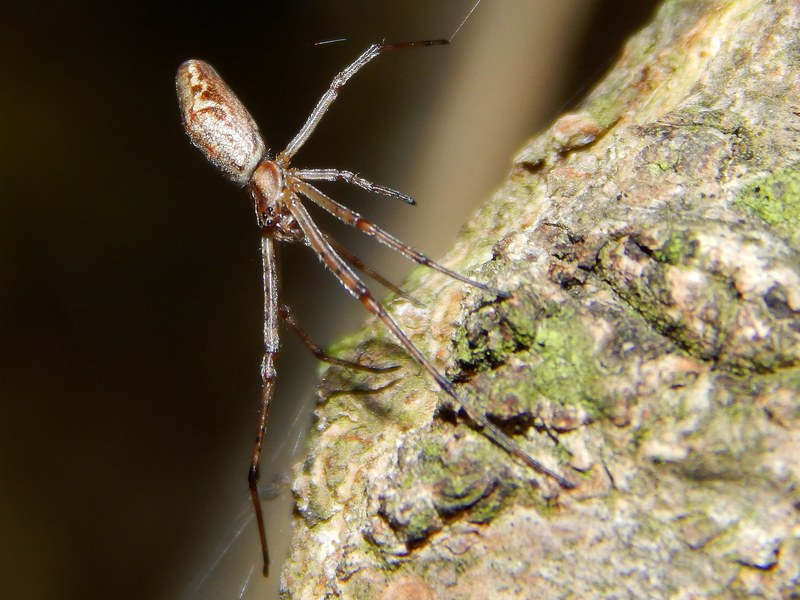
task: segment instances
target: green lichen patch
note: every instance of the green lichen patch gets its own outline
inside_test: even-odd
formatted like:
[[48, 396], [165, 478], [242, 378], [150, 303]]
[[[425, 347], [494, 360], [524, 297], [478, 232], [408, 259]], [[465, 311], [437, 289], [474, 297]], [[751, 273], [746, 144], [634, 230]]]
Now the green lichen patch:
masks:
[[391, 477], [393, 484], [382, 492], [379, 512], [406, 544], [418, 544], [435, 532], [440, 531], [449, 520], [456, 518], [477, 523], [487, 523], [510, 502], [518, 487], [507, 466], [498, 466], [497, 457], [499, 450], [486, 440], [478, 436], [458, 436], [454, 439], [435, 434], [427, 434], [401, 450], [398, 463], [399, 473]]
[[729, 281], [721, 277], [711, 276], [699, 270], [693, 272], [688, 270], [688, 264], [694, 261], [697, 250], [693, 232], [677, 232], [668, 236], [664, 244], [651, 243], [631, 237], [607, 245], [600, 251], [599, 264], [601, 276], [631, 307], [657, 330], [688, 352], [705, 360], [719, 356], [722, 342], [721, 331], [728, 329], [736, 294]]
[[756, 404], [764, 413], [769, 421], [782, 428], [792, 428], [800, 424], [800, 367], [782, 369], [755, 377], [747, 387], [752, 397], [756, 397]]
[[589, 324], [595, 318], [608, 318], [611, 328], [618, 315], [590, 315], [589, 311], [576, 302], [541, 304], [528, 295], [525, 300], [484, 307], [471, 314], [456, 344], [458, 364], [471, 375], [470, 387], [466, 391], [475, 404], [483, 407], [489, 415], [511, 421], [521, 416], [529, 420], [536, 414], [536, 406], [543, 401], [553, 402], [565, 411], [576, 406], [584, 410], [590, 419], [599, 417], [611, 407], [613, 395], [605, 388], [604, 379], [610, 374], [605, 366], [619, 364], [617, 337], [612, 335], [606, 341], [599, 341]]
[[578, 404], [584, 407], [594, 416], [598, 416], [603, 410], [605, 394], [602, 384], [603, 372], [598, 361], [598, 351], [595, 338], [588, 333], [585, 325], [574, 311], [563, 307], [559, 307], [554, 311], [550, 311], [540, 323], [531, 351], [535, 355], [532, 360], [534, 366], [531, 383], [536, 390], [547, 398], [566, 404]]
[[778, 241], [767, 233], [744, 226], [736, 227], [726, 223], [708, 222], [701, 226], [690, 226], [678, 223], [656, 227], [606, 243], [599, 254], [598, 273], [634, 312], [646, 320], [656, 331], [691, 355], [705, 361], [712, 361], [733, 373], [764, 372], [797, 364], [798, 339], [793, 284], [784, 283], [795, 280], [791, 264], [765, 258]]
[[535, 336], [537, 315], [542, 309], [531, 303], [514, 299], [498, 304], [494, 303], [480, 306], [469, 315], [455, 342], [455, 358], [461, 369], [474, 370], [481, 370], [493, 368], [505, 362], [509, 356], [521, 350], [529, 348]]
[[499, 514], [502, 509], [510, 504], [517, 488], [509, 485], [502, 485], [495, 488], [489, 494], [482, 497], [472, 508], [469, 513], [468, 518], [470, 522], [481, 524], [489, 523]]
[[670, 235], [663, 245], [653, 250], [653, 256], [657, 261], [672, 265], [686, 264], [696, 255], [698, 243], [694, 235], [690, 232], [676, 231]]
[[591, 97], [585, 106], [585, 109], [598, 124], [603, 129], [608, 129], [619, 119], [625, 108], [625, 100], [630, 101], [633, 97], [620, 97], [618, 88], [610, 88], [605, 90], [601, 94]]
[[734, 205], [763, 220], [776, 232], [785, 239], [795, 250], [800, 251], [800, 164], [796, 163], [780, 169], [742, 188], [734, 199]]

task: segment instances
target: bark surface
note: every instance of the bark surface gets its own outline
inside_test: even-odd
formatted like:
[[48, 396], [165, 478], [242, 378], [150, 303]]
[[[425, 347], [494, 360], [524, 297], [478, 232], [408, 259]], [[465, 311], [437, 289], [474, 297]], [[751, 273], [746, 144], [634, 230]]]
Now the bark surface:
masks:
[[296, 534], [282, 580], [286, 598], [659, 598], [800, 597], [800, 173], [800, 4], [791, 0], [665, 1], [651, 25], [631, 39], [615, 67], [575, 113], [564, 115], [520, 153], [508, 180], [469, 222], [444, 264], [514, 294], [504, 301], [426, 270], [416, 270], [405, 287], [420, 304], [394, 298], [388, 308], [416, 345], [457, 384], [459, 393], [491, 417], [532, 455], [578, 484], [571, 491], [519, 464], [445, 406], [435, 385], [375, 322], [334, 349], [340, 356], [369, 364], [400, 364], [400, 370], [376, 375], [333, 367], [325, 371], [310, 454], [296, 472]]

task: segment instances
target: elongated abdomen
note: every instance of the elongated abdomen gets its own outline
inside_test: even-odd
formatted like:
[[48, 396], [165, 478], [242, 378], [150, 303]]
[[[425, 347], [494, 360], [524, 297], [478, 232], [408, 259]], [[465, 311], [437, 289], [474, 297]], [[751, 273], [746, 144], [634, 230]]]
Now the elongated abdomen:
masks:
[[212, 66], [200, 60], [189, 60], [180, 65], [176, 78], [176, 85], [183, 126], [193, 145], [200, 149], [209, 161], [231, 180], [241, 186], [246, 184], [265, 153], [266, 148], [254, 119]]

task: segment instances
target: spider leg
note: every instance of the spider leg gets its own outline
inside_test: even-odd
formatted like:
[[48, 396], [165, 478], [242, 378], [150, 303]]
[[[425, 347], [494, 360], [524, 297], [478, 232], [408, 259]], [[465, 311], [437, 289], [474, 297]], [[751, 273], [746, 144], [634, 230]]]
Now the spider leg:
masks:
[[342, 367], [366, 371], [376, 373], [382, 373], [394, 371], [398, 369], [399, 365], [393, 365], [386, 367], [381, 367], [362, 364], [337, 358], [326, 353], [321, 347], [314, 343], [308, 334], [301, 328], [292, 315], [287, 305], [281, 305], [279, 309], [279, 316], [287, 325], [298, 336], [305, 347], [318, 359], [324, 362]]
[[328, 242], [336, 251], [341, 256], [349, 263], [357, 269], [361, 271], [388, 289], [407, 300], [418, 306], [423, 304], [412, 297], [407, 293], [364, 263], [361, 259], [351, 252], [331, 236], [325, 233], [325, 237]]
[[261, 367], [262, 389], [257, 432], [253, 448], [248, 476], [248, 483], [256, 517], [263, 557], [263, 572], [267, 577], [270, 563], [263, 516], [258, 491], [258, 484], [263, 442], [272, 397], [277, 374], [275, 370], [274, 363], [280, 347], [278, 324], [279, 324], [279, 283], [277, 269], [277, 258], [273, 240], [262, 232], [261, 244], [264, 296], [264, 324], [263, 335], [265, 348]]
[[350, 171], [333, 169], [292, 169], [290, 174], [299, 179], [309, 181], [340, 181], [352, 184], [374, 193], [396, 198], [410, 205], [415, 205], [416, 201], [409, 196], [391, 188], [369, 181]]
[[287, 201], [287, 206], [302, 230], [309, 244], [325, 265], [348, 291], [362, 303], [366, 309], [384, 324], [413, 359], [429, 373], [443, 391], [461, 407], [472, 422], [480, 427], [490, 439], [510, 454], [517, 457], [533, 469], [554, 479], [565, 488], [574, 488], [575, 484], [551, 470], [530, 456], [508, 435], [488, 420], [486, 416], [465, 402], [457, 393], [452, 383], [443, 376], [416, 347], [404, 333], [384, 307], [377, 301], [356, 274], [334, 250], [314, 223], [296, 195], [291, 195]]
[[373, 44], [352, 63], [333, 78], [328, 90], [324, 93], [300, 130], [283, 151], [278, 156], [276, 160], [285, 167], [296, 153], [308, 139], [338, 96], [340, 89], [346, 84], [349, 79], [368, 63], [382, 53], [389, 50], [450, 44], [448, 40], [426, 40], [407, 42]]
[[492, 287], [459, 274], [433, 261], [423, 254], [407, 245], [380, 227], [364, 219], [360, 214], [337, 202], [313, 186], [305, 182], [292, 178], [288, 181], [297, 190], [316, 204], [345, 223], [350, 225], [369, 235], [409, 259], [419, 264], [429, 267], [457, 280], [494, 294], [502, 298], [510, 297], [509, 293]]

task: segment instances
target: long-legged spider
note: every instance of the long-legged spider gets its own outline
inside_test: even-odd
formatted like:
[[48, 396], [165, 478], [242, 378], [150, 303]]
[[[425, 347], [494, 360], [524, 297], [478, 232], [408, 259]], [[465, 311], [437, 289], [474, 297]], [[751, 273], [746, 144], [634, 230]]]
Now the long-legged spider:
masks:
[[337, 169], [296, 169], [289, 166], [291, 159], [308, 139], [337, 97], [342, 86], [365, 65], [385, 51], [404, 48], [448, 44], [448, 40], [424, 41], [374, 44], [335, 77], [300, 130], [284, 150], [272, 159], [254, 120], [244, 106], [211, 66], [200, 60], [188, 60], [177, 69], [176, 85], [184, 129], [192, 142], [218, 170], [239, 186], [246, 187], [253, 201], [260, 231], [264, 290], [264, 354], [261, 367], [262, 390], [257, 433], [253, 449], [248, 480], [262, 547], [265, 576], [268, 572], [269, 556], [258, 490], [261, 451], [276, 375], [274, 364], [279, 348], [278, 322], [283, 319], [319, 358], [349, 367], [371, 370], [381, 370], [330, 357], [313, 344], [292, 319], [287, 307], [280, 302], [274, 242], [298, 242], [309, 246], [346, 289], [386, 326], [411, 357], [428, 372], [438, 385], [490, 439], [534, 469], [553, 478], [567, 489], [575, 485], [528, 455], [516, 442], [478, 411], [463, 401], [453, 386], [413, 344], [382, 305], [374, 297], [350, 265], [374, 274], [319, 229], [301, 202], [301, 195], [345, 223], [351, 225], [415, 262], [439, 271], [457, 280], [502, 298], [508, 298], [509, 294], [454, 272], [436, 263], [314, 187], [308, 181], [345, 181], [372, 192], [414, 203], [412, 199], [397, 191], [371, 182], [351, 172]]

